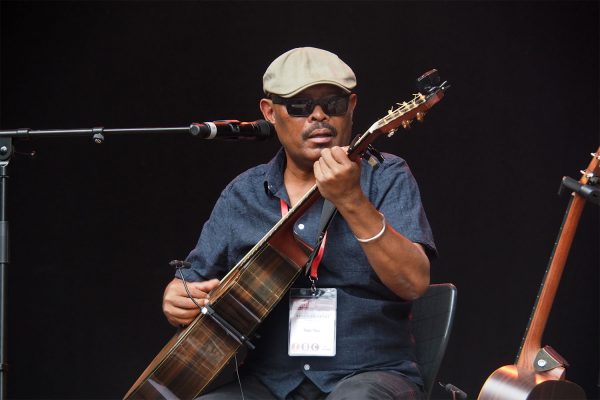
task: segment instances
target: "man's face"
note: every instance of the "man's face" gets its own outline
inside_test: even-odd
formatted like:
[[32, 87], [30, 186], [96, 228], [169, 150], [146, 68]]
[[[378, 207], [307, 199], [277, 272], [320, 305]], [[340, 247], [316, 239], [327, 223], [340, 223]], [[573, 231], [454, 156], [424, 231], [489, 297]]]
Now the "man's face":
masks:
[[[328, 115], [323, 107], [317, 104], [308, 116], [293, 116], [289, 114], [285, 104], [275, 104], [271, 99], [262, 99], [260, 104], [262, 112], [266, 119], [275, 125], [279, 139], [283, 146], [289, 159], [301, 168], [312, 170], [313, 163], [319, 159], [322, 149], [337, 146], [344, 146], [349, 144], [351, 136], [352, 118], [357, 99], [356, 94], [351, 94], [348, 100], [348, 110], [342, 115]], [[332, 96], [347, 96], [342, 90], [334, 85], [313, 85], [292, 98], [297, 98], [318, 100], [328, 98]]]

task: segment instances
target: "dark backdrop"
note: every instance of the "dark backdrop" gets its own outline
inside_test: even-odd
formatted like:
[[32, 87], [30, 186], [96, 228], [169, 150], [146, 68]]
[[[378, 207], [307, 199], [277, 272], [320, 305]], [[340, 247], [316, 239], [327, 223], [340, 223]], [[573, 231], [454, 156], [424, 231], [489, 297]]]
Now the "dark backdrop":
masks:
[[[441, 255], [432, 267], [432, 282], [454, 282], [459, 289], [459, 305], [454, 328], [439, 379], [460, 386], [474, 398], [489, 374], [502, 365], [513, 363], [568, 201], [556, 194], [562, 176], [578, 178], [598, 145], [598, 2], [223, 2], [1, 2], [1, 129], [184, 126], [191, 122], [226, 118], [257, 120], [262, 75], [272, 58], [293, 47], [310, 45], [332, 50], [353, 67], [358, 77], [359, 106], [355, 121], [356, 131], [364, 131], [394, 103], [412, 98], [414, 78], [434, 66], [453, 85], [444, 100], [430, 113], [425, 123], [409, 132], [377, 142], [379, 149], [404, 156], [417, 179]], [[13, 398], [119, 398], [174, 331], [161, 315], [161, 291], [173, 274], [166, 262], [187, 256], [220, 191], [235, 176], [254, 164], [268, 161], [279, 143], [230, 143], [201, 141], [181, 134], [130, 137], [110, 137], [100, 147], [88, 139], [40, 139], [18, 143], [18, 152], [37, 151], [36, 159], [16, 155], [9, 166], [8, 203], [12, 254], [7, 276], [9, 395]], [[583, 386], [590, 398], [598, 397], [598, 208], [590, 204], [585, 209], [543, 339], [571, 362], [567, 377]]]

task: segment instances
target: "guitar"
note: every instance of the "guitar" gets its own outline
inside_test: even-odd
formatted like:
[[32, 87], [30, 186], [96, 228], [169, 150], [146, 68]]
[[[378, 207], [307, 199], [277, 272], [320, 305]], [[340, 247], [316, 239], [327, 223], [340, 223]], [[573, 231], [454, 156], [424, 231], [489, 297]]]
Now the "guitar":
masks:
[[[503, 366], [490, 375], [484, 384], [478, 397], [479, 400], [503, 399], [517, 400], [522, 399], [586, 399], [585, 394], [582, 388], [572, 382], [565, 380], [565, 369], [569, 364], [550, 346], [541, 347], [541, 339], [576, 230], [586, 201], [585, 197], [577, 193], [573, 193], [543, 280], [523, 339], [514, 365]], [[579, 186], [594, 183], [599, 175], [600, 148], [598, 148], [589, 165], [579, 182]]]
[[[234, 360], [237, 352], [244, 347], [254, 348], [249, 338], [264, 319], [285, 294], [310, 258], [306, 246], [295, 239], [292, 228], [297, 220], [320, 196], [315, 184], [295, 205], [230, 271], [221, 281], [220, 285], [210, 293], [210, 302], [189, 326], [177, 333], [164, 347], [149, 365], [126, 394], [124, 399], [153, 399], [174, 398], [191, 399], [200, 395], [228, 364]], [[422, 90], [411, 101], [400, 103], [396, 109], [391, 109], [386, 116], [375, 123], [363, 134], [355, 137], [348, 150], [348, 157], [355, 161], [362, 157], [372, 160], [381, 156], [369, 145], [382, 134], [392, 135], [400, 126], [407, 127], [413, 119], [422, 120], [425, 112], [441, 100], [448, 86], [446, 82], [440, 84], [436, 70], [431, 70], [417, 80]]]

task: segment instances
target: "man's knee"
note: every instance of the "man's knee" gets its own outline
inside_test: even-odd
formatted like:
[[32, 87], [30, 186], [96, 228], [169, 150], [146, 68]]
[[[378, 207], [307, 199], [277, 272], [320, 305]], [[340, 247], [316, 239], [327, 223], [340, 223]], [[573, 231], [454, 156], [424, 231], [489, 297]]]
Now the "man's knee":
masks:
[[378, 400], [423, 399], [423, 394], [419, 387], [407, 378], [398, 373], [385, 371], [370, 371], [354, 375], [343, 380], [338, 383], [332, 392], [327, 398], [327, 400]]
[[241, 384], [236, 380], [235, 380], [219, 387], [197, 398], [196, 400], [264, 400], [275, 399], [271, 392], [256, 378], [252, 376], [246, 376], [242, 378]]

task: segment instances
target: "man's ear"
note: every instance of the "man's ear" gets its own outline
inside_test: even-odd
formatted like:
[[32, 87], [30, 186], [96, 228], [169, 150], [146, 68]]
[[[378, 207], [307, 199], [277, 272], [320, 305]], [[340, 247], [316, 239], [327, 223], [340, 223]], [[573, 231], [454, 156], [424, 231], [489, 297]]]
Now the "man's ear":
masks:
[[272, 101], [270, 99], [262, 98], [260, 101], [259, 105], [262, 113], [265, 119], [266, 120], [271, 123], [275, 125], [275, 118]]
[[357, 104], [358, 98], [358, 96], [354, 93], [353, 93], [350, 95], [349, 102], [350, 116], [352, 117], [353, 116], [353, 112]]

